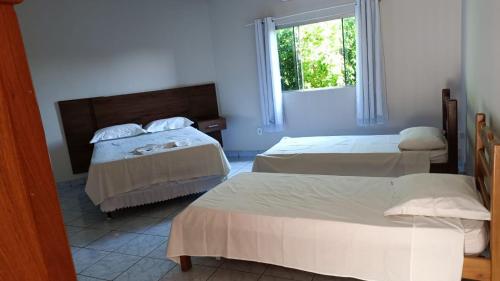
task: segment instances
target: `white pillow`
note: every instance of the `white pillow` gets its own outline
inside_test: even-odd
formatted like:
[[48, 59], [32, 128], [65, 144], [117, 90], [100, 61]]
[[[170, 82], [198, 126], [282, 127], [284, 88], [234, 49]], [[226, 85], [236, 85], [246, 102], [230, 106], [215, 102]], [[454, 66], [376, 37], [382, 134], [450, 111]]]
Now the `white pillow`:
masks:
[[437, 150], [446, 148], [446, 142], [442, 130], [432, 127], [412, 127], [404, 130], [400, 132], [400, 140], [399, 149], [402, 150]]
[[145, 128], [146, 132], [152, 133], [170, 130], [180, 129], [191, 126], [191, 125], [195, 123], [184, 117], [172, 117], [174, 118], [162, 119], [150, 122]]
[[383, 214], [386, 216], [397, 215], [405, 215], [456, 218], [475, 220], [491, 220], [491, 214], [482, 204], [478, 193], [475, 187], [474, 178], [462, 175], [440, 174], [414, 174], [396, 178], [392, 182], [395, 188], [393, 196], [393, 206]]
[[94, 136], [90, 142], [92, 144], [102, 141], [130, 137], [140, 135], [146, 133], [146, 132], [140, 125], [136, 124], [124, 124], [122, 125], [118, 125], [100, 129], [94, 134]]

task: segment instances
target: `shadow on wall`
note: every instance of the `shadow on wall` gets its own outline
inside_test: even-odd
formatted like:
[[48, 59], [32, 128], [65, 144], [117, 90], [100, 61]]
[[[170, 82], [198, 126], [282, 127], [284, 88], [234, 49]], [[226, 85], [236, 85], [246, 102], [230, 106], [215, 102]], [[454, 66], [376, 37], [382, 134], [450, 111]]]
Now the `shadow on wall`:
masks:
[[56, 180], [62, 181], [71, 180], [84, 177], [87, 175], [85, 174], [73, 174], [67, 146], [66, 138], [63, 126], [58, 104], [54, 102], [53, 107], [57, 116], [57, 123], [61, 136], [62, 136], [61, 141], [53, 142], [48, 145], [49, 153], [54, 176], [55, 176]]
[[451, 91], [451, 97], [457, 100], [458, 106], [457, 110], [458, 128], [458, 152], [459, 170], [464, 172], [467, 159], [467, 133], [467, 97], [465, 93], [465, 84], [462, 79], [458, 80], [447, 80], [446, 87], [444, 88], [449, 88]]

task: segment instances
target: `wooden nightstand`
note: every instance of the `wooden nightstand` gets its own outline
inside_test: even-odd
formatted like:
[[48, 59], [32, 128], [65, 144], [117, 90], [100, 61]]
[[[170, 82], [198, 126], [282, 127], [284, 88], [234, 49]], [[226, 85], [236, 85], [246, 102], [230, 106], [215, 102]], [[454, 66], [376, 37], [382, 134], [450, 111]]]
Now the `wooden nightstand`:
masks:
[[215, 118], [199, 120], [196, 122], [196, 126], [200, 131], [209, 135], [219, 141], [220, 144], [223, 145], [222, 136], [221, 131], [227, 128], [226, 123], [226, 119], [222, 117], [215, 117]]

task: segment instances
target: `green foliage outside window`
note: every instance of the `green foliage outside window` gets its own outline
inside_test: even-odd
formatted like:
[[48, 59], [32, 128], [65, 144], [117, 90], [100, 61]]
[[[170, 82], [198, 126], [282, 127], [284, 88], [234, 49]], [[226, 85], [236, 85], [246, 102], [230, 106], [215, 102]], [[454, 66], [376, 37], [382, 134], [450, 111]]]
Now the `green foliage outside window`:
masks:
[[333, 87], [340, 87], [348, 85], [355, 85], [356, 73], [356, 29], [354, 17], [281, 29], [277, 32], [279, 48], [280, 68], [282, 80], [282, 87], [284, 91]]
[[356, 52], [356, 22], [354, 17], [350, 17], [352, 18], [347, 18], [343, 19], [344, 33], [344, 50], [345, 70], [346, 76], [345, 80], [347, 85], [356, 85], [356, 57], [357, 59]]
[[292, 28], [280, 29], [277, 34], [279, 47], [278, 45], [280, 66], [280, 71], [282, 79], [282, 86], [283, 90], [299, 89], [299, 85], [298, 72], [296, 61], [295, 42], [294, 29]]

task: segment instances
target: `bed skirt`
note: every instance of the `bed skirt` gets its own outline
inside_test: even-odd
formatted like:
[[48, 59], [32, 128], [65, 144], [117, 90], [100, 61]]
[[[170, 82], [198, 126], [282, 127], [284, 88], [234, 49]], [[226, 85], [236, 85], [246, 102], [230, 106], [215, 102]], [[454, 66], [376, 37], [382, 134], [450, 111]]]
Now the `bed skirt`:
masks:
[[100, 204], [101, 211], [106, 213], [115, 211], [119, 209], [154, 203], [172, 199], [180, 197], [207, 191], [224, 181], [226, 177], [222, 176], [212, 176], [210, 177], [205, 177], [183, 181], [158, 183], [144, 188], [121, 194], [107, 199]]

